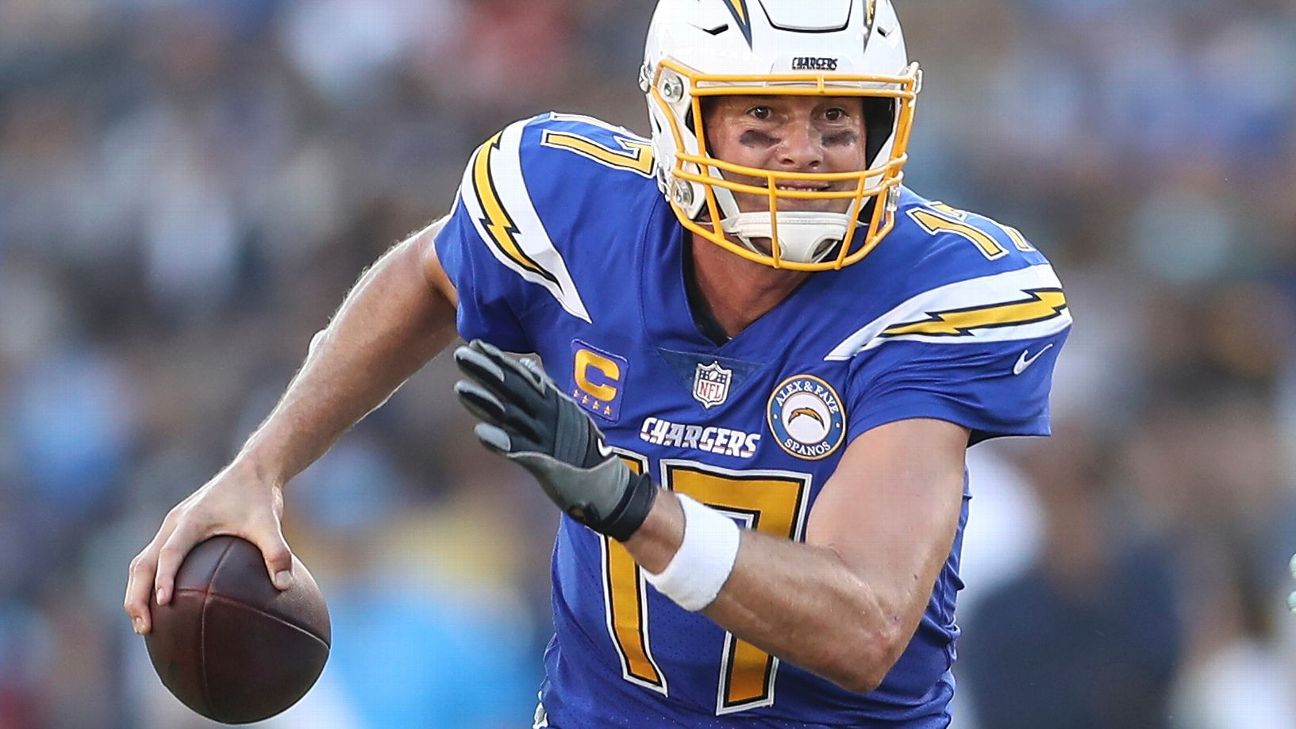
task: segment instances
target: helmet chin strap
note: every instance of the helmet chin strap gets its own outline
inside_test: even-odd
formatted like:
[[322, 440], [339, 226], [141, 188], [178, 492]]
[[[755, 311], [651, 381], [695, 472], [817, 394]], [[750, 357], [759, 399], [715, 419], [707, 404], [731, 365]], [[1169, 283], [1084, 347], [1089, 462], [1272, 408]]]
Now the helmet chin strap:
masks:
[[[779, 259], [800, 263], [816, 263], [822, 261], [835, 251], [845, 237], [850, 224], [850, 215], [843, 213], [797, 211], [778, 211], [778, 243]], [[745, 248], [762, 255], [772, 255], [772, 251], [765, 251], [756, 245], [755, 239], [775, 240], [770, 212], [741, 212], [732, 191], [716, 185], [713, 189], [718, 208], [723, 215], [720, 228], [727, 234], [735, 236]], [[716, 167], [707, 167], [712, 176], [723, 178], [723, 174]]]
[[[849, 216], [838, 213], [779, 211], [778, 216], [778, 231], [777, 242], [780, 259], [802, 263], [819, 262], [829, 255], [845, 236], [849, 225]], [[745, 247], [758, 253], [766, 253], [755, 245], [754, 240], [762, 238], [774, 241], [775, 237], [770, 214], [766, 212], [747, 212], [729, 216], [721, 221], [721, 226], [724, 231], [737, 237]]]

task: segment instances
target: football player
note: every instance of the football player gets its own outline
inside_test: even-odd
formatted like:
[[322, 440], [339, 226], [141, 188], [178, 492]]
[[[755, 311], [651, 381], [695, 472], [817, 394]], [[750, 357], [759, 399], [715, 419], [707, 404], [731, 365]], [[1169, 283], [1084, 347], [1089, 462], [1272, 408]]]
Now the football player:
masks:
[[[997, 436], [1048, 434], [1051, 373], [1072, 321], [1058, 279], [1045, 259], [1016, 229], [920, 196], [902, 185], [920, 80], [890, 0], [659, 0], [640, 78], [650, 111], [650, 139], [588, 117], [549, 113], [509, 125], [472, 154], [450, 215], [396, 247], [366, 273], [321, 335], [279, 405], [227, 468], [170, 512], [155, 538], [132, 563], [125, 607], [140, 632], [149, 630], [148, 593], [166, 604], [183, 554], [211, 533], [238, 533], [259, 545], [277, 585], [288, 584], [289, 549], [279, 531], [283, 485], [459, 334], [457, 396], [481, 420], [476, 433], [487, 448], [524, 466], [564, 514], [553, 555], [554, 637], [547, 652], [537, 727], [945, 727], [949, 723], [960, 544], [967, 513], [965, 450]], [[505, 353], [536, 353], [544, 364], [517, 359]]]

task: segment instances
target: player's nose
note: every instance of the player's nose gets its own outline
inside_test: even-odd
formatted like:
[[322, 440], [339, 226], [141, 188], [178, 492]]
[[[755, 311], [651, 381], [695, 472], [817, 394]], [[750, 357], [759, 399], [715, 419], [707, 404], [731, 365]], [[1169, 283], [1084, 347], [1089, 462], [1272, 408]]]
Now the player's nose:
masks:
[[824, 151], [821, 134], [808, 123], [795, 123], [788, 126], [781, 138], [778, 150], [780, 167], [790, 171], [805, 172], [817, 171], [822, 165], [824, 160]]

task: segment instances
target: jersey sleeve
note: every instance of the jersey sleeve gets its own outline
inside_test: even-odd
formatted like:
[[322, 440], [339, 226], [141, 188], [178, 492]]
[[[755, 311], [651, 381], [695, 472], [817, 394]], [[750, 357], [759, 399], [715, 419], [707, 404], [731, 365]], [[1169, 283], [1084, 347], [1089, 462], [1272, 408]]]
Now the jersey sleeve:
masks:
[[553, 302], [571, 315], [589, 321], [589, 316], [564, 259], [547, 230], [563, 212], [561, 205], [552, 205], [543, 221], [536, 200], [548, 199], [544, 193], [533, 195], [533, 186], [550, 187], [549, 181], [562, 175], [536, 153], [537, 128], [549, 117], [537, 117], [512, 124], [483, 143], [468, 161], [450, 219], [435, 241], [439, 259], [458, 293], [457, 329], [464, 339], [483, 338], [508, 351], [529, 352], [535, 349], [527, 326], [528, 314]]
[[526, 333], [515, 313], [514, 285], [490, 256], [465, 212], [465, 207], [458, 198], [449, 220], [438, 236], [435, 243], [439, 260], [457, 291], [459, 300], [456, 318], [457, 331], [465, 340], [484, 339], [506, 351], [525, 352], [532, 350]]
[[1060, 285], [1047, 262], [1002, 274], [967, 280], [922, 293], [874, 322], [866, 345], [855, 358], [848, 393], [851, 433], [859, 434], [885, 423], [914, 418], [934, 418], [955, 423], [971, 429], [971, 444], [999, 436], [1049, 435], [1049, 396], [1055, 363], [1070, 331], [1071, 317]]

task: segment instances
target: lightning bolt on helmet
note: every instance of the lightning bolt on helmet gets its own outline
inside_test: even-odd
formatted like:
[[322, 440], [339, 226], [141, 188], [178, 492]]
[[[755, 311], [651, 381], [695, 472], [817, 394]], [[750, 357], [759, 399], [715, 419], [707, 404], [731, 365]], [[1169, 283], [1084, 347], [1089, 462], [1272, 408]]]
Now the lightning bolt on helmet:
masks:
[[[778, 268], [815, 271], [840, 268], [862, 259], [893, 227], [916, 99], [921, 87], [921, 70], [908, 60], [900, 25], [889, 0], [659, 0], [648, 34], [640, 84], [647, 97], [659, 185], [681, 223], [693, 233], [747, 259]], [[865, 99], [867, 169], [832, 173], [788, 172], [747, 167], [721, 160], [711, 155], [703, 122], [702, 99], [727, 95], [851, 96]], [[846, 213], [779, 211], [781, 201], [794, 200], [850, 200]], [[768, 210], [743, 212], [734, 198], [734, 192], [768, 196]], [[772, 240], [768, 254], [752, 242], [760, 237]], [[726, 177], [754, 178], [763, 184], [743, 183]], [[824, 189], [808, 189], [807, 182], [824, 184]]]

